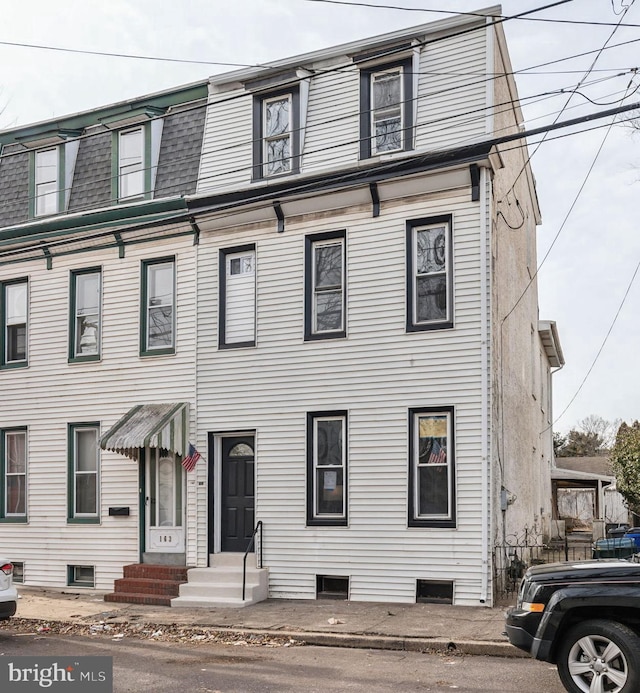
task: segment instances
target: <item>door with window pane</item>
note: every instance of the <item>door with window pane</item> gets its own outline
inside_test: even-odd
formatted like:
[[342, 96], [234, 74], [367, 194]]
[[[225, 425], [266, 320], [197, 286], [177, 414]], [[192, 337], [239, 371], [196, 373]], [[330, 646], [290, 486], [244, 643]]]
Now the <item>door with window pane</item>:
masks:
[[146, 537], [146, 552], [161, 552], [180, 553], [185, 551], [184, 530], [184, 472], [179, 457], [170, 452], [154, 448], [146, 448], [146, 493], [145, 497]]
[[231, 552], [244, 552], [247, 548], [254, 529], [254, 495], [254, 436], [222, 438], [222, 482], [221, 515], [221, 550]]

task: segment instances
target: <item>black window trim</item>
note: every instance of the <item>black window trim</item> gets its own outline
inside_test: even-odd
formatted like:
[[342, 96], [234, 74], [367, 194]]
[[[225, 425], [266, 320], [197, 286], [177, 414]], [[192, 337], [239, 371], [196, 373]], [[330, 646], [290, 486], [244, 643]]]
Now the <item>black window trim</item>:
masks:
[[256, 243], [225, 248], [219, 249], [219, 292], [218, 303], [219, 307], [218, 314], [218, 347], [220, 350], [252, 347], [256, 347], [257, 317], [257, 300], [256, 303], [256, 314], [254, 320], [254, 339], [241, 342], [226, 343], [226, 292], [227, 288], [226, 275], [226, 263], [228, 255], [234, 255], [239, 253], [254, 252], [254, 294], [257, 287], [257, 256]]
[[[457, 528], [456, 511], [457, 502], [456, 489], [455, 438], [455, 407], [451, 404], [441, 406], [430, 406], [409, 408], [408, 433], [409, 450], [408, 461], [408, 527]], [[450, 512], [448, 518], [436, 517], [432, 519], [424, 517], [416, 517], [414, 504], [416, 479], [415, 448], [415, 421], [419, 414], [448, 414], [450, 422], [450, 426], [447, 455], [447, 459], [450, 478]]]
[[[453, 278], [453, 214], [448, 214], [409, 220], [406, 224], [406, 332], [414, 332], [447, 329], [452, 329], [454, 325]], [[447, 307], [448, 319], [421, 323], [414, 322], [415, 306], [416, 298], [414, 288], [415, 269], [414, 264], [414, 230], [421, 227], [438, 225], [443, 224], [447, 225], [448, 243], [447, 266]]]
[[[330, 411], [319, 411], [307, 412], [306, 421], [306, 523], [307, 527], [324, 526], [344, 527], [348, 525], [348, 410], [332, 410]], [[314, 450], [315, 441], [314, 430], [314, 420], [324, 418], [340, 418], [344, 420], [343, 451], [344, 460], [343, 477], [343, 496], [344, 510], [343, 517], [329, 516], [315, 516], [315, 491]]]
[[[253, 95], [253, 156], [252, 181], [270, 180], [300, 173], [300, 161], [301, 157], [300, 146], [300, 84], [296, 84], [280, 89]], [[292, 111], [290, 127], [291, 137], [290, 157], [291, 161], [291, 167], [289, 171], [271, 175], [265, 175], [264, 171], [263, 122], [263, 105], [265, 101], [284, 96], [291, 96]]]
[[[311, 341], [346, 338], [347, 334], [347, 242], [346, 229], [305, 235], [304, 296], [304, 341]], [[339, 330], [322, 332], [315, 332], [313, 328], [313, 304], [314, 284], [313, 251], [315, 243], [332, 240], [341, 240], [343, 249], [342, 260], [342, 296], [343, 328]]]
[[[359, 155], [361, 160], [384, 155], [390, 155], [403, 151], [410, 151], [414, 149], [414, 122], [413, 103], [414, 99], [413, 70], [413, 57], [407, 57], [402, 59], [367, 67], [362, 67], [360, 71], [360, 150]], [[403, 101], [402, 106], [402, 116], [403, 126], [402, 130], [403, 144], [402, 149], [388, 152], [372, 152], [372, 142], [373, 134], [371, 130], [371, 76], [376, 73], [388, 71], [398, 67], [402, 68]]]

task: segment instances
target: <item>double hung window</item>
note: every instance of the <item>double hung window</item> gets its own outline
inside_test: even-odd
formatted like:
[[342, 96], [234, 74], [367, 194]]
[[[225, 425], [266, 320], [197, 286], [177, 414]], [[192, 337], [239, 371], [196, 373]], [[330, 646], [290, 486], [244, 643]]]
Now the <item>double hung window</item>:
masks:
[[310, 340], [346, 336], [345, 312], [346, 306], [345, 276], [346, 272], [345, 251], [346, 233], [343, 231], [306, 236], [305, 245], [305, 339]]
[[307, 525], [334, 525], [343, 526], [347, 524], [347, 412], [343, 411], [309, 413], [307, 417]]
[[60, 211], [60, 169], [60, 151], [58, 147], [34, 152], [34, 203], [33, 212], [34, 216], [41, 216], [55, 214]]
[[407, 59], [397, 63], [361, 70], [360, 123], [361, 134], [360, 145], [360, 158], [364, 159], [375, 155], [413, 149], [413, 85], [411, 59]]
[[254, 102], [254, 178], [258, 179], [299, 172], [299, 133], [300, 111], [299, 86], [289, 91], [260, 97], [256, 96]]
[[28, 280], [18, 280], [0, 284], [0, 291], [2, 306], [2, 365], [6, 367], [27, 365], [28, 290]]
[[0, 503], [0, 520], [7, 521], [22, 522], [26, 521], [27, 509], [27, 429], [7, 429], [0, 432], [0, 468], [1, 472], [0, 485], [1, 490]]
[[174, 353], [175, 346], [175, 260], [170, 258], [142, 262], [141, 321], [141, 354], [146, 355]]
[[101, 269], [89, 269], [71, 273], [71, 301], [70, 314], [71, 318], [70, 333], [70, 359], [75, 360], [94, 360], [100, 357], [101, 331]]
[[117, 182], [118, 186], [117, 195], [119, 200], [136, 199], [150, 192], [150, 174], [147, 138], [147, 129], [144, 125], [131, 129], [118, 132], [117, 157]]
[[413, 331], [453, 327], [452, 308], [452, 223], [450, 215], [434, 218], [407, 222], [407, 281], [407, 331]]
[[69, 444], [68, 515], [69, 521], [84, 522], [99, 522], [99, 425], [95, 423], [69, 424], [68, 446]]
[[455, 526], [455, 477], [453, 431], [453, 407], [411, 409], [409, 425], [410, 435], [409, 448], [410, 452], [409, 469], [409, 526], [428, 526], [451, 527]]
[[254, 244], [222, 250], [220, 254], [219, 269], [220, 273], [219, 320], [219, 348], [255, 346], [256, 338], [256, 252]]

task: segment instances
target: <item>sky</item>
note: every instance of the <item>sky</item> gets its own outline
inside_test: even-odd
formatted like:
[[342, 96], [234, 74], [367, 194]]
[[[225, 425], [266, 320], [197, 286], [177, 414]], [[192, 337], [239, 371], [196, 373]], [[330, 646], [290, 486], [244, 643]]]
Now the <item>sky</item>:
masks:
[[[4, 3], [0, 28], [0, 130], [94, 108], [194, 81], [243, 65], [263, 63], [448, 17], [437, 10], [469, 12], [491, 5], [480, 0], [369, 0], [386, 8], [314, 0], [182, 0], [110, 0], [104, 4], [84, 0], [24, 0]], [[538, 147], [540, 136], [529, 140], [543, 221], [538, 230], [538, 248], [540, 319], [556, 321], [567, 365], [553, 375], [555, 429], [565, 433], [589, 415], [629, 421], [640, 419], [640, 279], [640, 233], [637, 223], [640, 194], [640, 135], [620, 115], [614, 124], [610, 118], [554, 132]], [[633, 71], [640, 66], [640, 0], [572, 0], [521, 19], [507, 20], [504, 25], [527, 130], [640, 100], [640, 76]], [[554, 0], [504, 0], [502, 14], [509, 16], [552, 4]], [[35, 48], [40, 46], [171, 59], [155, 60], [100, 56]]]

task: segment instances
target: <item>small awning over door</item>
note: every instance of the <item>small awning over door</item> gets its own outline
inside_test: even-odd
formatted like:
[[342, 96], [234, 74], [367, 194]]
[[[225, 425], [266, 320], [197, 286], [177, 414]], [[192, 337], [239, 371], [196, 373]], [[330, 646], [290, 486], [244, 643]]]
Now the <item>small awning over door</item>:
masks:
[[131, 409], [108, 431], [101, 438], [100, 445], [103, 450], [114, 451], [138, 461], [141, 447], [160, 448], [173, 452], [178, 455], [184, 456], [188, 447], [188, 427], [189, 423], [188, 402], [137, 405]]

